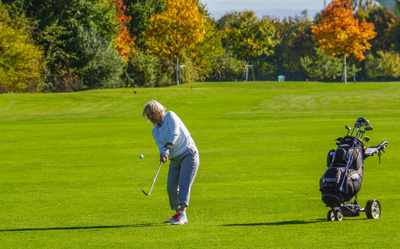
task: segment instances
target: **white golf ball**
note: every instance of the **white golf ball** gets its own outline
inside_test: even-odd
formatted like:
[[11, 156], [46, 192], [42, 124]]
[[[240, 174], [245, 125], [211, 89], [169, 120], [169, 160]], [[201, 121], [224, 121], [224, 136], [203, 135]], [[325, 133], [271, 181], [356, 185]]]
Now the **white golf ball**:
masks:
[[144, 157], [142, 153], [139, 157], [141, 159], [145, 158]]

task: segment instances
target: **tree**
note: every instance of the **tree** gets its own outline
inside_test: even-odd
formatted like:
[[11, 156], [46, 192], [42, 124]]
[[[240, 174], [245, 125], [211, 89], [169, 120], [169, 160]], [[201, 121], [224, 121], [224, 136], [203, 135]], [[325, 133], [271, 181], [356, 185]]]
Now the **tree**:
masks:
[[275, 76], [278, 75], [285, 75], [287, 79], [294, 80], [305, 80], [305, 75], [300, 62], [300, 58], [306, 56], [312, 57], [315, 53], [315, 40], [312, 38], [311, 29], [312, 22], [307, 17], [307, 12], [303, 11], [302, 16], [290, 17], [282, 20], [278, 19], [272, 19], [276, 30], [276, 36], [279, 42], [274, 48], [274, 54], [268, 58], [262, 57], [271, 65], [276, 66]]
[[129, 56], [129, 60], [127, 65], [122, 76], [126, 87], [141, 87], [143, 86], [148, 87], [154, 87], [156, 83], [156, 77], [157, 73], [156, 66], [158, 63], [158, 59], [155, 55], [142, 53], [138, 50], [134, 50], [131, 56]]
[[275, 36], [275, 29], [271, 22], [266, 18], [259, 20], [258, 19], [253, 11], [246, 11], [242, 12], [235, 12], [225, 19], [231, 22], [227, 22], [225, 28], [227, 48], [237, 54], [240, 59], [245, 60], [249, 64], [249, 59], [259, 56], [263, 54], [267, 56], [272, 54], [274, 46], [279, 43]]
[[167, 0], [124, 0], [124, 2], [127, 7], [126, 11], [126, 15], [131, 16], [131, 21], [127, 25], [129, 29], [130, 34], [136, 38], [135, 40], [136, 46], [140, 48], [141, 50], [145, 50], [145, 38], [143, 33], [147, 28], [153, 24], [150, 20], [150, 17], [165, 11], [167, 10]]
[[126, 61], [128, 61], [128, 58], [131, 54], [131, 49], [134, 44], [134, 42], [135, 38], [130, 35], [127, 24], [131, 21], [131, 17], [126, 15], [126, 5], [124, 5], [123, 0], [110, 0], [111, 2], [115, 2], [115, 3], [117, 7], [117, 19], [119, 23], [118, 28], [119, 31], [117, 40], [116, 41], [116, 48], [119, 53], [123, 58]]
[[243, 61], [238, 60], [235, 56], [233, 56], [231, 52], [227, 51], [222, 55], [216, 58], [216, 62], [211, 73], [211, 78], [220, 81], [232, 81], [237, 80], [241, 77], [242, 69], [244, 65]]
[[210, 17], [209, 13], [205, 10], [205, 6], [200, 5], [200, 10], [205, 16], [206, 20], [205, 24], [205, 35], [203, 41], [198, 43], [189, 51], [191, 56], [193, 59], [193, 63], [196, 70], [197, 77], [202, 81], [209, 76], [215, 64], [217, 57], [222, 56], [224, 52], [221, 40], [222, 36], [222, 32], [217, 29], [215, 21]]
[[336, 78], [336, 77], [341, 75], [342, 71], [343, 64], [340, 58], [331, 57], [326, 55], [322, 49], [316, 49], [316, 55], [313, 57], [306, 56], [301, 58], [301, 65], [306, 72], [307, 75], [312, 79], [320, 80], [327, 79], [331, 80]]
[[[42, 84], [42, 72], [44, 65], [44, 60], [43, 52], [34, 44], [34, 40], [30, 36], [30, 32], [32, 23], [22, 14], [17, 13], [11, 8], [0, 2], [0, 93], [15, 92], [35, 92], [39, 91]], [[10, 16], [9, 12], [13, 12], [13, 16]]]
[[155, 24], [153, 26], [149, 26], [144, 33], [147, 44], [147, 51], [162, 56], [172, 56], [172, 58], [176, 60], [177, 84], [179, 85], [179, 58], [181, 54], [187, 51], [197, 43], [202, 41], [204, 38], [206, 17], [199, 12], [197, 0], [168, 0], [168, 7], [167, 11], [153, 16], [149, 20]]
[[365, 18], [360, 23], [358, 19], [354, 18], [353, 13], [353, 8], [349, 0], [333, 0], [326, 9], [322, 11], [321, 16], [322, 18], [321, 23], [312, 26], [312, 32], [316, 39], [318, 40], [319, 48], [323, 49], [327, 55], [332, 56], [338, 55], [343, 57], [344, 61], [343, 79], [346, 84], [347, 82], [347, 67], [346, 58], [351, 54], [352, 54], [361, 61], [365, 59], [364, 52], [370, 49], [371, 45], [367, 42], [376, 36], [376, 32], [374, 32], [374, 24], [366, 22]]
[[[109, 0], [53, 0], [49, 1], [35, 0], [17, 0], [8, 2], [14, 2], [23, 10], [27, 17], [36, 20], [37, 24], [33, 37], [38, 45], [44, 49], [46, 62], [44, 81], [47, 90], [68, 89], [74, 90], [78, 87], [98, 88], [119, 86], [120, 82], [119, 75], [123, 67], [123, 60], [117, 52], [116, 45], [119, 32], [118, 25], [117, 6]], [[72, 86], [67, 86], [68, 82], [73, 82]]]
[[353, 62], [361, 65], [364, 69], [360, 75], [361, 79], [369, 79], [370, 77], [366, 69], [366, 61], [369, 61], [368, 55], [371, 54], [375, 58], [379, 58], [378, 51], [387, 51], [400, 52], [400, 18], [398, 18], [390, 11], [382, 6], [372, 6], [365, 10], [358, 10], [355, 15], [360, 20], [365, 18], [367, 22], [370, 22], [374, 24], [375, 30], [374, 30], [377, 34], [374, 39], [370, 40], [371, 48], [366, 54], [367, 60], [360, 62]]
[[368, 22], [373, 23], [375, 28], [374, 30], [377, 34], [369, 43], [372, 45], [370, 51], [375, 54], [379, 50], [391, 50], [394, 43], [399, 42], [395, 40], [391, 39], [391, 29], [396, 23], [400, 23], [400, 19], [398, 18], [390, 11], [381, 6], [377, 7], [371, 7], [365, 11], [358, 10], [355, 16], [360, 19], [364, 19]]
[[371, 54], [367, 55], [368, 60], [366, 61], [366, 65], [367, 75], [373, 78], [381, 77], [385, 78], [386, 77], [392, 77], [396, 78], [400, 76], [400, 54], [395, 52], [390, 52], [378, 51], [377, 54], [378, 56], [376, 57]]

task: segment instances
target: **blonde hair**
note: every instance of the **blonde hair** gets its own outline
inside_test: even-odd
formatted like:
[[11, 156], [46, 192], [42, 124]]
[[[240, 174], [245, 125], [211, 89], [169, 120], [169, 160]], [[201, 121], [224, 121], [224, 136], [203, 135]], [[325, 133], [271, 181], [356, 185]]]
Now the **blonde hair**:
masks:
[[150, 121], [147, 115], [146, 110], [146, 109], [150, 109], [152, 112], [156, 112], [161, 114], [164, 115], [165, 113], [166, 108], [161, 104], [157, 101], [156, 100], [152, 100], [152, 101], [147, 102], [144, 106], [142, 115], [148, 123]]

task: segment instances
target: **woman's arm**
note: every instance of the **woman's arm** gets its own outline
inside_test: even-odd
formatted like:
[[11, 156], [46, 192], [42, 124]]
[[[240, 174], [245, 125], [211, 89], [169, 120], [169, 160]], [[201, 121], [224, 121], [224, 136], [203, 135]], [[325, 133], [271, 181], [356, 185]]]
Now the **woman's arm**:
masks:
[[168, 112], [166, 117], [168, 120], [167, 122], [170, 133], [171, 134], [168, 140], [167, 145], [170, 144], [171, 146], [176, 143], [180, 133], [179, 126], [180, 121], [179, 118], [174, 112], [170, 111], [171, 112]]

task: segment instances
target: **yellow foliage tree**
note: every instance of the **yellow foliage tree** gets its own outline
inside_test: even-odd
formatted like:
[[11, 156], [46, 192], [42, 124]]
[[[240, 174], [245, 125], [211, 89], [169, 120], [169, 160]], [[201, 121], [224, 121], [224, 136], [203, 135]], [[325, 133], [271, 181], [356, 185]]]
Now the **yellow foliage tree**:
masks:
[[146, 39], [147, 47], [148, 52], [163, 56], [170, 56], [177, 61], [176, 67], [177, 71], [177, 84], [179, 84], [179, 56], [191, 48], [197, 43], [202, 41], [204, 39], [205, 31], [205, 26], [206, 18], [199, 12], [198, 5], [198, 0], [168, 0], [168, 7], [167, 11], [153, 16], [149, 19], [155, 25], [149, 26], [143, 34]]
[[319, 48], [325, 51], [326, 54], [330, 56], [334, 56], [338, 55], [344, 57], [344, 80], [347, 84], [347, 77], [346, 58], [351, 54], [352, 54], [361, 61], [365, 59], [364, 52], [370, 49], [371, 45], [367, 42], [376, 36], [374, 24], [366, 22], [364, 18], [360, 23], [358, 19], [354, 18], [352, 5], [349, 0], [333, 0], [326, 9], [321, 12], [322, 22], [311, 27], [314, 37], [318, 40]]
[[41, 73], [44, 65], [43, 58], [43, 52], [36, 47], [24, 28], [17, 25], [13, 26], [13, 23], [4, 6], [0, 2], [0, 93], [17, 92], [36, 92], [40, 90], [41, 83]]

